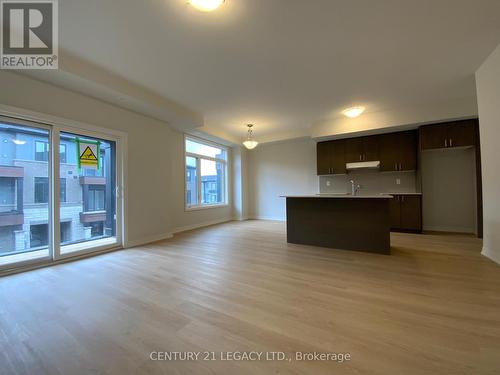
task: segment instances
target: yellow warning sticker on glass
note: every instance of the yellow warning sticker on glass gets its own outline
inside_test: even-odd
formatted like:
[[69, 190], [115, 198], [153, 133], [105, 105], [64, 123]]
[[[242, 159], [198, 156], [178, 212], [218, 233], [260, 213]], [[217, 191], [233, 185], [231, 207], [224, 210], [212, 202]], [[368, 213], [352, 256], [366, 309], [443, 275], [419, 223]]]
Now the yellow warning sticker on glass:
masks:
[[77, 146], [79, 156], [78, 161], [79, 167], [90, 169], [99, 169], [99, 142], [88, 142], [81, 140], [77, 139], [77, 143], [78, 147]]

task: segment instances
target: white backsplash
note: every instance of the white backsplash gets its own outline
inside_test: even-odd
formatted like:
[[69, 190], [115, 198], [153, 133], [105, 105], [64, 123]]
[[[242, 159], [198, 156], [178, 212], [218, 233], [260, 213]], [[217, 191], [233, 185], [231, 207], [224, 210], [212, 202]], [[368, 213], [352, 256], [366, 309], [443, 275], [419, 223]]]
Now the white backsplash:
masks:
[[413, 193], [418, 192], [416, 174], [414, 171], [408, 172], [382, 172], [370, 170], [351, 171], [347, 175], [320, 176], [320, 193], [346, 193], [351, 191], [351, 187], [350, 180], [354, 180], [356, 184], [361, 185], [360, 194], [398, 193]]

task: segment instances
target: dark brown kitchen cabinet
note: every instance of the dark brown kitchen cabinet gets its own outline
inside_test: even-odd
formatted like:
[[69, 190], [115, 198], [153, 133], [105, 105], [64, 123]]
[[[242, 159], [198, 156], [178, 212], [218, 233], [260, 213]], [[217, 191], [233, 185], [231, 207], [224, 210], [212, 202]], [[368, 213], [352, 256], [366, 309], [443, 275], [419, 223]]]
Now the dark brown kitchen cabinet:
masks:
[[449, 126], [448, 131], [449, 143], [448, 147], [458, 147], [473, 146], [476, 144], [475, 129], [477, 120], [467, 120], [453, 123], [453, 125]]
[[417, 169], [417, 155], [418, 135], [416, 131], [412, 130], [413, 131], [408, 131], [379, 135], [380, 157], [380, 171], [411, 171]]
[[394, 198], [390, 201], [391, 230], [395, 231], [422, 232], [422, 210], [421, 195], [393, 195]]
[[317, 174], [319, 175], [346, 174], [346, 168], [344, 154], [345, 153], [344, 140], [336, 140], [334, 141], [319, 142], [317, 145]]
[[318, 142], [317, 145], [317, 175], [326, 175], [331, 174], [331, 158], [332, 160], [331, 151], [332, 147], [331, 146], [331, 142]]
[[478, 124], [477, 118], [470, 120], [464, 120], [423, 126], [420, 128], [421, 146], [422, 150], [432, 149], [447, 148], [473, 146], [476, 144], [476, 128]]
[[353, 138], [345, 140], [345, 163], [367, 161], [374, 161], [379, 160], [379, 141], [378, 136], [367, 136], [365, 137]]

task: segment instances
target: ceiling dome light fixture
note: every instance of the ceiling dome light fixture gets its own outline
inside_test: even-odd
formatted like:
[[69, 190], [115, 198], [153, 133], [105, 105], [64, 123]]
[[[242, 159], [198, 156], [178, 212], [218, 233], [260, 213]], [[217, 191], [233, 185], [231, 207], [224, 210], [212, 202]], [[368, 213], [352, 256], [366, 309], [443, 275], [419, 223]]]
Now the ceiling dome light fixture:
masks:
[[348, 108], [342, 111], [343, 114], [348, 117], [353, 118], [357, 117], [362, 114], [365, 110], [365, 107], [361, 106], [358, 106], [354, 107]]
[[253, 124], [247, 124], [248, 129], [248, 133], [246, 141], [243, 142], [243, 144], [246, 148], [250, 150], [254, 149], [258, 145], [258, 141], [254, 140], [253, 137], [253, 129], [252, 131]]
[[26, 144], [26, 141], [17, 139], [13, 139], [12, 142], [17, 145], [22, 145]]
[[196, 8], [201, 11], [208, 12], [214, 11], [215, 10], [225, 2], [225, 0], [188, 0], [188, 3], [195, 7]]

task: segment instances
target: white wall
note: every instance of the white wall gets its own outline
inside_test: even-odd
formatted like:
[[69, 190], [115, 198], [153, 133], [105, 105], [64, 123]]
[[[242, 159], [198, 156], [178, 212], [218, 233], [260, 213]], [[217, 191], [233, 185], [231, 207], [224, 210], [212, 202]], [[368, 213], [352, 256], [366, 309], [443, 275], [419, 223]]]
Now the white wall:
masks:
[[233, 191], [233, 218], [236, 220], [243, 220], [248, 219], [248, 151], [242, 147], [236, 145], [232, 150], [232, 169]]
[[297, 140], [259, 145], [255, 150], [248, 152], [249, 158], [248, 188], [249, 194], [249, 210], [251, 218], [278, 220], [284, 220], [286, 216], [285, 207], [285, 199], [278, 197], [283, 194], [298, 194], [317, 193], [319, 189], [316, 173], [316, 143], [310, 139]]
[[461, 149], [431, 150], [422, 152], [421, 163], [421, 168], [423, 199], [423, 229], [433, 231], [444, 231], [453, 232], [476, 233], [477, 208], [475, 152], [474, 148]]
[[483, 204], [484, 239], [483, 246], [483, 254], [500, 263], [500, 149], [499, 145], [500, 139], [500, 44], [479, 69], [476, 73], [477, 90], [479, 113], [481, 146], [482, 160]]
[[232, 216], [231, 206], [225, 208], [192, 212], [184, 212], [184, 173], [183, 134], [170, 128], [168, 124], [106, 103], [89, 97], [20, 75], [0, 70], [0, 104], [7, 105], [86, 123], [104, 128], [119, 130], [128, 134], [128, 227], [127, 236], [130, 243], [139, 243], [164, 237], [177, 229], [188, 228], [202, 224], [226, 220]]

